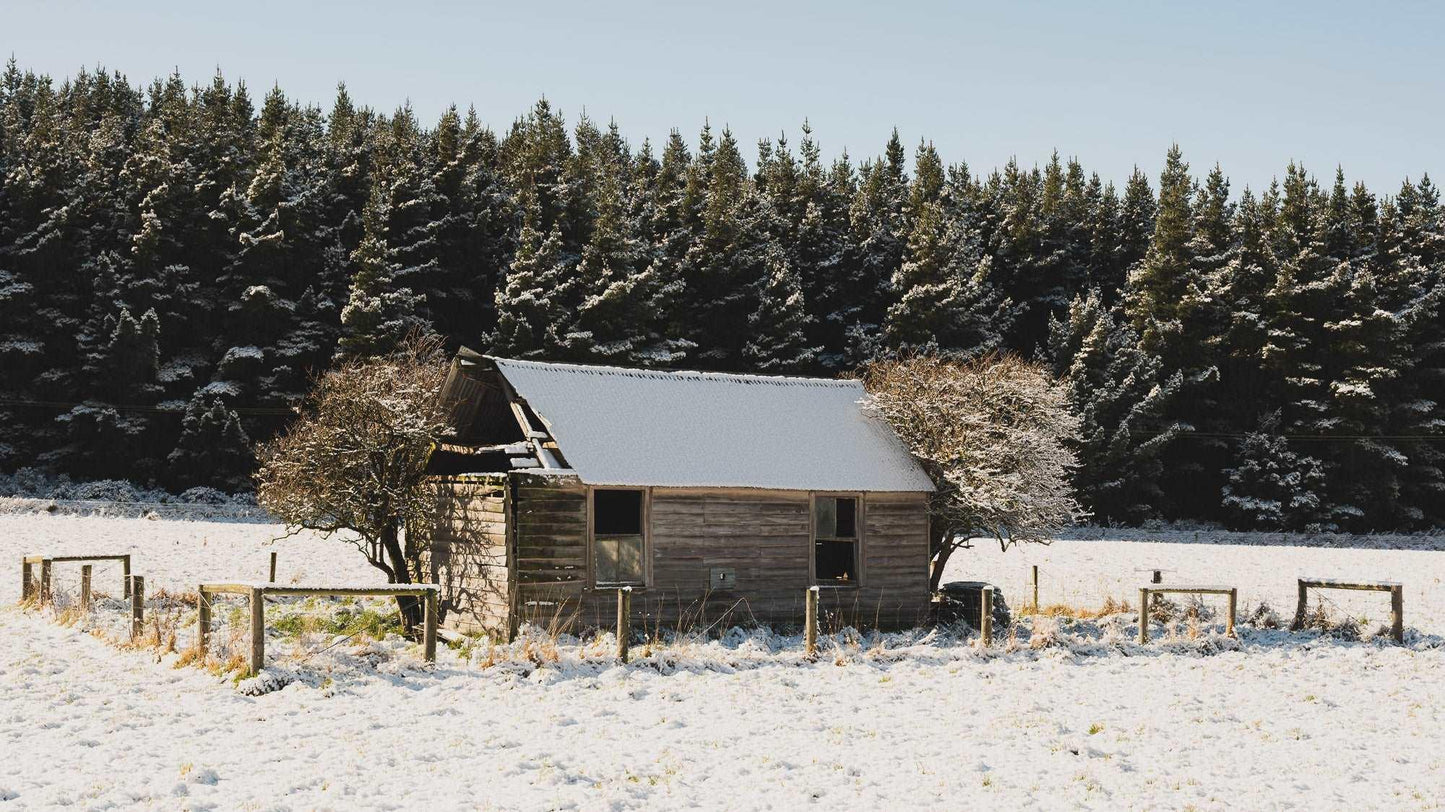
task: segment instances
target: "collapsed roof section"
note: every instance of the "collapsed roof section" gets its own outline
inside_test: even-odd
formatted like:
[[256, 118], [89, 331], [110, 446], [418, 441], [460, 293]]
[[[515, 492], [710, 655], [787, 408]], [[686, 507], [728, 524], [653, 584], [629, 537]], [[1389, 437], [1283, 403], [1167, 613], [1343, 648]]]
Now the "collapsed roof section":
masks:
[[889, 427], [862, 409], [866, 394], [858, 381], [691, 372], [671, 372], [500, 359], [463, 349], [454, 360], [441, 395], [452, 409], [456, 445], [439, 448], [438, 473], [463, 473], [455, 468], [475, 464], [471, 472], [521, 470], [575, 474], [582, 482], [593, 485], [745, 488], [857, 492], [924, 492], [934, 490], [931, 482]]

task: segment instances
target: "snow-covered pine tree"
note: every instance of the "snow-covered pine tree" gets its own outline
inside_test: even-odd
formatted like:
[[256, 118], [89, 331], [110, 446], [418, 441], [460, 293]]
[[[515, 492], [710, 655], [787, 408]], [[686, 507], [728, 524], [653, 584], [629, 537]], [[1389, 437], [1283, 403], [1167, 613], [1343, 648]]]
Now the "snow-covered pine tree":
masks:
[[[449, 275], [440, 262], [438, 238], [448, 204], [437, 188], [427, 152], [428, 135], [422, 131], [410, 106], [406, 105], [396, 111], [382, 131], [378, 147], [380, 163], [377, 187], [385, 197], [385, 257], [391, 269], [394, 287], [415, 293], [415, 319], [435, 330], [438, 314], [434, 305], [446, 303], [455, 292]], [[457, 138], [455, 114], [452, 110], [452, 115], [444, 119], [441, 137], [451, 140]], [[454, 143], [446, 149], [455, 150]]]
[[388, 210], [390, 201], [384, 189], [377, 186], [367, 207], [365, 236], [353, 256], [354, 271], [349, 298], [340, 315], [342, 330], [337, 353], [338, 357], [347, 358], [382, 355], [392, 351], [409, 331], [423, 325], [417, 315], [422, 298], [406, 287], [398, 286], [387, 246]]
[[1168, 416], [1183, 388], [1180, 372], [1167, 373], [1158, 358], [1140, 349], [1137, 335], [1125, 320], [1110, 312], [1098, 291], [1074, 298], [1064, 319], [1051, 320], [1050, 353], [1054, 373], [1068, 387], [1073, 408], [1080, 417], [1079, 466], [1073, 477], [1083, 503], [1101, 523], [1135, 522], [1158, 517], [1170, 497], [1161, 487], [1164, 454], [1174, 440], [1188, 429]]
[[841, 369], [857, 368], [878, 355], [882, 347], [882, 328], [888, 308], [897, 295], [891, 284], [893, 275], [903, 261], [908, 231], [904, 216], [904, 207], [907, 194], [906, 155], [895, 129], [881, 159], [862, 163], [850, 210], [850, 236], [844, 253], [842, 278], [834, 287], [825, 308], [830, 323], [841, 333], [842, 343], [836, 346], [837, 359], [832, 364]]
[[592, 232], [577, 269], [575, 282], [580, 294], [580, 302], [562, 334], [561, 358], [610, 364], [649, 366], [665, 356], [648, 307], [656, 280], [646, 267], [647, 251], [640, 237], [641, 228], [624, 194], [626, 167], [619, 155], [603, 170], [597, 199], [598, 209]]
[[1017, 309], [992, 283], [990, 258], [984, 256], [980, 240], [958, 213], [936, 153], [930, 145], [920, 148], [909, 203], [912, 231], [909, 235], [906, 258], [894, 275], [892, 285], [899, 299], [888, 309], [883, 334], [888, 350], [904, 355], [927, 353], [963, 361], [1001, 348]]
[[524, 187], [521, 197], [525, 213], [516, 254], [509, 267], [505, 283], [497, 292], [496, 305], [498, 316], [496, 331], [489, 341], [493, 351], [501, 356], [528, 359], [544, 359], [557, 356], [559, 339], [555, 332], [556, 326], [563, 323], [566, 311], [553, 299], [562, 283], [563, 264], [560, 228], [554, 228], [545, 235], [539, 230], [541, 211], [534, 196]]
[[766, 248], [765, 275], [755, 283], [757, 307], [748, 318], [747, 341], [740, 352], [747, 369], [764, 373], [796, 373], [811, 370], [816, 363], [819, 348], [808, 345], [808, 329], [811, 321], [798, 275], [788, 263], [780, 248], [772, 244]]
[[220, 398], [208, 398], [199, 391], [187, 405], [178, 442], [166, 459], [165, 480], [177, 489], [201, 486], [231, 492], [247, 490], [254, 461], [250, 448], [250, 441], [237, 415]]
[[[1321, 358], [1322, 377], [1328, 388], [1327, 418], [1320, 433], [1336, 436], [1319, 451], [1328, 468], [1350, 473], [1331, 482], [1330, 494], [1334, 502], [1355, 506], [1369, 525], [1395, 525], [1401, 523], [1399, 489], [1408, 458], [1382, 436], [1389, 434], [1396, 378], [1408, 367], [1409, 357], [1402, 344], [1406, 330], [1397, 304], [1387, 292], [1389, 272], [1378, 249], [1380, 236], [1377, 204], [1362, 187], [1348, 192], [1342, 171], [1337, 171], [1335, 184], [1322, 210], [1321, 241], [1334, 270], [1322, 283], [1327, 311], [1323, 324], [1323, 338], [1328, 348]], [[1354, 527], [1363, 526], [1357, 517]]]
[[1227, 483], [1222, 490], [1222, 508], [1229, 527], [1241, 530], [1288, 530], [1329, 529], [1333, 527], [1324, 492], [1326, 483], [1324, 466], [1317, 458], [1297, 453], [1280, 433], [1280, 417], [1277, 412], [1263, 416], [1257, 429], [1246, 436], [1239, 446], [1233, 467], [1225, 471]]
[[65, 469], [91, 472], [91, 476], [145, 480], [155, 475], [159, 464], [153, 442], [155, 431], [150, 413], [164, 391], [157, 381], [160, 355], [160, 322], [155, 310], [147, 310], [139, 320], [127, 309], [123, 309], [110, 322], [110, 338], [94, 365], [98, 373], [87, 394], [86, 401], [55, 419], [69, 442], [42, 454], [41, 461]]
[[1198, 285], [1193, 275], [1190, 251], [1193, 187], [1188, 167], [1177, 144], [1169, 150], [1160, 180], [1159, 199], [1152, 237], [1144, 260], [1130, 272], [1125, 292], [1125, 309], [1145, 351], [1161, 355], [1168, 364], [1175, 365], [1182, 359], [1184, 346], [1190, 342], [1184, 335], [1184, 321], [1198, 301]]
[[724, 129], [715, 149], [700, 149], [696, 159], [696, 170], [705, 181], [701, 229], [683, 262], [683, 277], [687, 286], [686, 337], [698, 347], [694, 358], [701, 368], [738, 372], [746, 368], [740, 352], [747, 339], [744, 328], [755, 307], [755, 284], [766, 272], [766, 253], [776, 229], [776, 215], [767, 199], [747, 184], [746, 166], [730, 131]]
[[686, 307], [687, 286], [684, 266], [687, 255], [701, 231], [701, 213], [702, 195], [696, 192], [692, 162], [685, 142], [677, 130], [672, 130], [661, 159], [645, 193], [649, 199], [639, 202], [638, 220], [648, 257], [647, 274], [653, 279], [648, 306], [648, 319], [654, 333], [664, 339], [664, 357], [653, 358], [652, 365], [667, 366], [682, 363], [696, 346], [687, 336], [691, 331], [687, 322], [690, 309]]
[[805, 121], [801, 144], [797, 204], [801, 206], [791, 260], [803, 291], [809, 317], [807, 343], [820, 349], [816, 364], [824, 370], [840, 372], [843, 368], [840, 350], [844, 344], [842, 326], [847, 320], [847, 314], [836, 309], [839, 300], [847, 301], [838, 286], [844, 283], [849, 234], [848, 204], [855, 191], [850, 164], [843, 157], [831, 168], [823, 166], [820, 149]]
[[1409, 438], [1397, 444], [1408, 461], [1401, 488], [1402, 516], [1412, 527], [1439, 526], [1445, 519], [1445, 435], [1445, 209], [1441, 206], [1439, 192], [1426, 174], [1417, 184], [1406, 180], [1391, 207], [1381, 214], [1382, 225], [1389, 233], [1382, 240], [1383, 259], [1393, 277], [1389, 282], [1405, 332], [1402, 344], [1409, 355], [1408, 369], [1401, 373], [1393, 398], [1392, 433]]
[[1263, 349], [1267, 342], [1266, 298], [1273, 286], [1278, 272], [1278, 261], [1273, 251], [1271, 238], [1277, 206], [1276, 197], [1272, 192], [1259, 199], [1247, 187], [1242, 194], [1231, 221], [1231, 230], [1223, 266], [1208, 281], [1207, 297], [1212, 307], [1224, 313], [1223, 323], [1217, 327], [1218, 347], [1213, 359], [1220, 369], [1217, 401], [1218, 417], [1230, 433], [1258, 423], [1261, 394], [1271, 391], [1263, 366]]
[[1143, 260], [1150, 246], [1154, 232], [1158, 203], [1145, 173], [1136, 166], [1125, 184], [1122, 200], [1120, 204], [1114, 256], [1114, 268], [1106, 288], [1121, 291], [1125, 288], [1129, 274], [1136, 265]]

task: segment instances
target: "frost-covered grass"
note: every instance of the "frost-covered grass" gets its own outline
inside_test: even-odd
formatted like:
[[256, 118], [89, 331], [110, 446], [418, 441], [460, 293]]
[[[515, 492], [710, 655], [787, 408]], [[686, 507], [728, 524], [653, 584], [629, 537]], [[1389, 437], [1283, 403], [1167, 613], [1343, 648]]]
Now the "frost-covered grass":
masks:
[[[755, 628], [636, 644], [627, 667], [613, 661], [610, 635], [577, 639], [533, 628], [509, 645], [479, 640], [441, 650], [436, 667], [423, 664], [418, 646], [393, 634], [387, 602], [287, 602], [268, 608], [272, 629], [267, 670], [237, 683], [235, 671], [184, 666], [187, 623], [180, 622], [175, 649], [121, 647], [84, 631], [124, 635], [123, 605], [105, 602], [87, 619], [0, 608], [0, 797], [19, 808], [66, 806], [141, 808], [795, 808], [816, 802], [850, 808], [1399, 808], [1436, 809], [1445, 793], [1445, 671], [1438, 606], [1407, 597], [1407, 645], [1334, 632], [1277, 630], [1246, 591], [1238, 639], [1223, 637], [1219, 614], [1178, 601], [1155, 621], [1149, 646], [1134, 644], [1135, 565], [1180, 571], [1177, 580], [1252, 581], [1264, 592], [1289, 579], [1293, 548], [1064, 540], [1050, 547], [999, 554], [996, 547], [960, 552], [954, 577], [986, 577], [1004, 585], [1015, 611], [1027, 601], [1007, 577], [1036, 560], [1076, 576], [1040, 598], [1065, 607], [1003, 628], [988, 652], [965, 630], [825, 635], [819, 658], [808, 660], [797, 637]], [[0, 515], [7, 551], [75, 552], [97, 539], [132, 550], [157, 602], [192, 589], [202, 579], [259, 579], [277, 529], [268, 525]], [[280, 542], [282, 580], [359, 582], [373, 577], [356, 552], [340, 543], [300, 537]], [[1440, 552], [1313, 550], [1307, 563], [1361, 577], [1391, 577], [1391, 572], [1354, 572], [1361, 562], [1406, 573], [1406, 583], [1441, 575]], [[1121, 582], [1082, 580], [1085, 567], [1126, 571]], [[10, 604], [18, 587], [0, 580], [0, 598]], [[1287, 617], [1293, 603], [1269, 598]]]
[[[1002, 552], [996, 542], [975, 539], [973, 548], [954, 553], [944, 580], [985, 580], [1000, 586], [1011, 607], [1031, 602], [1031, 565], [1040, 567], [1040, 603], [1094, 608], [1109, 600], [1137, 602], [1138, 588], [1150, 580], [1153, 569], [1161, 569], [1165, 584], [1217, 584], [1239, 588], [1240, 616], [1247, 616], [1260, 602], [1269, 604], [1288, 620], [1295, 610], [1298, 577], [1320, 577], [1346, 580], [1397, 581], [1404, 585], [1405, 625], [1445, 635], [1445, 536], [1292, 537], [1279, 534], [1211, 533], [1207, 531], [1113, 531], [1092, 529], [1078, 534], [1083, 538], [1059, 540], [1049, 545], [1026, 545]], [[1383, 593], [1330, 590], [1311, 594], [1311, 603], [1323, 602], [1331, 611], [1372, 622], [1388, 622], [1389, 596]], [[1209, 604], [1222, 607], [1224, 598], [1215, 598]]]

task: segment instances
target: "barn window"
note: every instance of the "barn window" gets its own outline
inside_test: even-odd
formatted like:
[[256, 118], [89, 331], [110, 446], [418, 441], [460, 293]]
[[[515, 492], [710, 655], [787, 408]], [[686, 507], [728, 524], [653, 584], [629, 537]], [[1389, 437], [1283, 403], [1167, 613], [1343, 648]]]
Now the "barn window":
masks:
[[821, 584], [856, 585], [858, 580], [858, 498], [851, 496], [814, 496], [814, 570], [816, 581]]
[[645, 581], [644, 490], [600, 489], [593, 491], [593, 541], [595, 581], [599, 585], [642, 585]]

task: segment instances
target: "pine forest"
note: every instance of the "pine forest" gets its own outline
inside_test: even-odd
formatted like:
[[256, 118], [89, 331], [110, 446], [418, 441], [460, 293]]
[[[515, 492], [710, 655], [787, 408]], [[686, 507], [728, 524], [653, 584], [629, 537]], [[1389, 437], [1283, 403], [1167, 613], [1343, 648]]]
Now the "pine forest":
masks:
[[387, 352], [414, 327], [497, 356], [615, 365], [820, 376], [852, 375], [873, 358], [926, 353], [959, 359], [1008, 352], [1046, 363], [1067, 385], [1083, 425], [1075, 486], [1096, 523], [1199, 520], [1241, 529], [1412, 530], [1445, 525], [1445, 210], [1428, 175], [1373, 191], [1338, 169], [1287, 164], [1266, 188], [1237, 188], [1221, 166], [1192, 166], [1175, 146], [1158, 177], [1103, 178], [1057, 153], [982, 171], [896, 134], [874, 155], [826, 157], [810, 128], [742, 146], [725, 127], [688, 123], [661, 143], [630, 140], [616, 124], [564, 114], [544, 100], [498, 129], [461, 110], [422, 122], [408, 106], [385, 113], [354, 104], [343, 85], [328, 110], [297, 103], [276, 87], [260, 98], [221, 75], [196, 85], [175, 74], [143, 87], [99, 68], [60, 81], [22, 70], [12, 59], [0, 77], [0, 473], [34, 468], [83, 480], [120, 479], [177, 492], [200, 486], [233, 493], [249, 489], [253, 444], [281, 430], [314, 375], [336, 359]]

